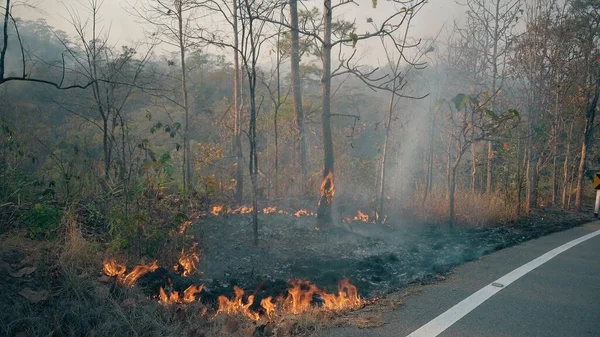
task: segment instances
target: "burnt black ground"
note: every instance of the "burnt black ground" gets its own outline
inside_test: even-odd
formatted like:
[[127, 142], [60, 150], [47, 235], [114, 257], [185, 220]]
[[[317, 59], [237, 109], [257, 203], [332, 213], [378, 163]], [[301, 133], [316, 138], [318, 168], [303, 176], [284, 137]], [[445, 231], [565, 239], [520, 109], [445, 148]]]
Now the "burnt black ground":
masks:
[[389, 226], [369, 223], [355, 222], [319, 231], [313, 230], [315, 218], [311, 217], [298, 218], [282, 214], [260, 215], [260, 243], [258, 247], [252, 246], [251, 216], [247, 215], [208, 216], [200, 219], [187, 231], [198, 239], [203, 250], [203, 255], [199, 267], [202, 274], [186, 279], [185, 284], [204, 282], [206, 290], [203, 295], [207, 301], [214, 301], [219, 294], [233, 296], [233, 285], [239, 286], [259, 299], [268, 296], [286, 295], [287, 280], [294, 279], [309, 280], [321, 288], [330, 291], [336, 291], [338, 280], [349, 276], [350, 282], [358, 287], [360, 295], [366, 298], [377, 297], [400, 289], [410, 284], [434, 282], [442, 274], [450, 272], [453, 266], [475, 259], [500, 249], [551, 233], [571, 228], [592, 220], [591, 215], [553, 210], [543, 210], [522, 218], [517, 222], [489, 228], [466, 228], [458, 226], [452, 230], [447, 227], [393, 223]]

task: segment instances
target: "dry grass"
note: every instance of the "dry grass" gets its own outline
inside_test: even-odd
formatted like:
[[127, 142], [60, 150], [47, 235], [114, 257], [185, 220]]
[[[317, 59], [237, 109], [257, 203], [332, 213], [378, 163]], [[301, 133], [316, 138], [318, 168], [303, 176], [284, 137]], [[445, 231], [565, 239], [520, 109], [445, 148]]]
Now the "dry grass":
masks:
[[61, 245], [61, 249], [58, 260], [61, 267], [66, 268], [96, 268], [98, 256], [100, 250], [98, 245], [85, 239], [81, 232], [76, 213], [71, 207], [64, 210], [61, 222], [61, 229], [63, 232]]
[[[457, 224], [472, 227], [493, 226], [507, 221], [516, 219], [515, 206], [506, 202], [502, 196], [498, 194], [471, 193], [470, 191], [456, 191], [455, 208]], [[431, 223], [447, 223], [449, 212], [449, 201], [446, 199], [444, 191], [435, 191], [429, 194], [426, 204], [422, 204], [423, 196], [418, 196], [405, 204], [405, 212], [410, 213], [414, 219], [420, 222]]]

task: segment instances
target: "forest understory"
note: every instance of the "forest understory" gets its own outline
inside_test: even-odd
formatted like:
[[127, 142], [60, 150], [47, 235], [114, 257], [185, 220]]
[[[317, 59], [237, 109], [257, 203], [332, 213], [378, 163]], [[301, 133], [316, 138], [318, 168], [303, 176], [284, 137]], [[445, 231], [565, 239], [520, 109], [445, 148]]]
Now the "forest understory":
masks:
[[[190, 239], [201, 244], [197, 268], [192, 275], [183, 276], [172, 270], [169, 264], [158, 262], [158, 268], [143, 275], [128, 287], [113, 277], [108, 277], [102, 265], [107, 259], [107, 246], [89, 234], [82, 234], [77, 225], [63, 218], [63, 239], [54, 242], [30, 240], [21, 230], [4, 234], [1, 239], [0, 262], [0, 286], [3, 290], [0, 311], [1, 333], [10, 336], [59, 335], [87, 335], [112, 336], [118, 330], [120, 335], [145, 336], [293, 336], [312, 335], [329, 326], [353, 325], [364, 328], [384, 324], [378, 317], [382, 311], [391, 310], [401, 305], [403, 297], [417, 290], [416, 286], [444, 280], [454, 266], [510, 246], [554, 232], [565, 230], [593, 220], [589, 212], [579, 213], [549, 208], [533, 212], [518, 219], [486, 226], [459, 226], [452, 229], [444, 226], [388, 219], [385, 225], [358, 219], [344, 219], [331, 228], [314, 231], [314, 216], [271, 213], [261, 215], [261, 244], [255, 247], [251, 241], [250, 214], [204, 214], [185, 226], [185, 230], [172, 236], [173, 241]], [[357, 307], [334, 311], [323, 310], [323, 301], [316, 295], [310, 295], [311, 309], [296, 313], [282, 312], [268, 316], [259, 303], [267, 297], [287, 296], [291, 280], [304, 280], [329, 293], [335, 293], [338, 281], [346, 277], [357, 289], [362, 302]], [[219, 295], [234, 299], [234, 285], [246, 290], [242, 303], [248, 303], [247, 294], [255, 296], [253, 304], [248, 309], [258, 314], [260, 319], [251, 319], [243, 312], [219, 313]], [[191, 303], [176, 302], [166, 303], [160, 297], [161, 288], [183, 294], [185, 289], [194, 284], [204, 286]], [[143, 257], [137, 263], [148, 263], [150, 259]]]

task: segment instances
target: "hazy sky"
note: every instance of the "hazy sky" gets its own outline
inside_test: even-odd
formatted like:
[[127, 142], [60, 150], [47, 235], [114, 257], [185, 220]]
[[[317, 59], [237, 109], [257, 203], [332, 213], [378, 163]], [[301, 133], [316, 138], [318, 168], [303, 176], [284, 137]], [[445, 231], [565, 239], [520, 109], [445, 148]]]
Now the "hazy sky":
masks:
[[[110, 28], [110, 42], [116, 46], [125, 45], [143, 39], [143, 27], [137, 18], [131, 16], [127, 9], [136, 0], [104, 0], [101, 11], [102, 17], [102, 24]], [[456, 4], [454, 0], [430, 0], [424, 6], [412, 23], [409, 35], [415, 39], [435, 36], [444, 24], [451, 29], [453, 19], [458, 18], [465, 9]], [[36, 5], [36, 9], [18, 7], [15, 11], [16, 16], [26, 19], [45, 18], [49, 24], [56, 29], [64, 31], [71, 35], [74, 31], [66, 19], [68, 15], [64, 7], [77, 8], [88, 0], [25, 0]], [[392, 2], [379, 0], [376, 8], [372, 8], [372, 0], [356, 0], [359, 6], [349, 4], [341, 7], [342, 11], [338, 11], [335, 15], [340, 16], [347, 20], [356, 20], [358, 27], [358, 34], [368, 27], [366, 23], [367, 18], [372, 18], [375, 23], [379, 23], [396, 10]], [[372, 41], [368, 43], [361, 43], [358, 53], [363, 55], [363, 60], [372, 64], [377, 63], [382, 50], [379, 46], [380, 41]], [[315, 6], [322, 7], [322, 1], [303, 1], [304, 6], [309, 7]], [[337, 0], [333, 0], [334, 5]]]

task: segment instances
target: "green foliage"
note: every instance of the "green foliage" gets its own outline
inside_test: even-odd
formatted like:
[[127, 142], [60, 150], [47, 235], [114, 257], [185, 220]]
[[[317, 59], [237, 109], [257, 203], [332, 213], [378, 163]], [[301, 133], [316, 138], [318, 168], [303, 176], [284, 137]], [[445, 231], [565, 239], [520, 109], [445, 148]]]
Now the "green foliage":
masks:
[[58, 228], [59, 228], [62, 215], [62, 209], [54, 207], [48, 204], [41, 204], [39, 203], [34, 205], [34, 207], [23, 214], [22, 221], [27, 226], [30, 236], [35, 239], [42, 240], [51, 240], [56, 238]]
[[112, 239], [111, 248], [116, 251], [121, 250], [125, 250], [133, 247], [135, 236], [137, 232], [138, 226], [142, 226], [145, 221], [145, 215], [138, 211], [129, 211], [119, 208], [113, 208], [109, 215], [109, 232]]

